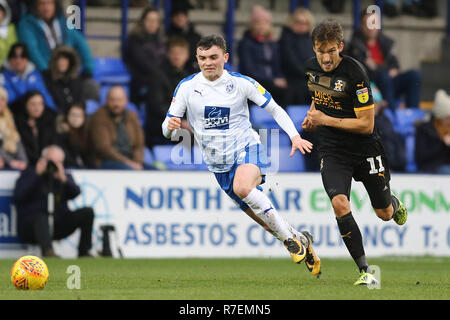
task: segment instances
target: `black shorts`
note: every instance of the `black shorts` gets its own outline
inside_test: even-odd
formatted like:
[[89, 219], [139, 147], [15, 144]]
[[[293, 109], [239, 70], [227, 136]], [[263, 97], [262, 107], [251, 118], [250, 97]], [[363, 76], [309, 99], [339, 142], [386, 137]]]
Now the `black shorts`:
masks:
[[365, 155], [347, 154], [343, 152], [327, 153], [320, 154], [320, 169], [324, 187], [330, 199], [339, 194], [345, 194], [350, 201], [350, 194], [352, 178], [363, 183], [367, 191], [373, 208], [378, 209], [383, 209], [388, 207], [391, 203], [390, 176], [389, 168], [383, 147], [381, 143], [377, 141], [367, 151]]

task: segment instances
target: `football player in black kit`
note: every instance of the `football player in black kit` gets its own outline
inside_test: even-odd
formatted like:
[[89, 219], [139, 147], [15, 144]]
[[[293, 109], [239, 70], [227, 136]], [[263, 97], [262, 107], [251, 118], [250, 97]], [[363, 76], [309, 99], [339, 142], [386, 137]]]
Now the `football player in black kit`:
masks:
[[306, 130], [317, 130], [319, 141], [318, 151], [320, 162], [320, 169], [324, 187], [332, 203], [340, 233], [349, 252], [360, 270], [360, 276], [354, 285], [376, 285], [378, 281], [370, 271], [366, 260], [361, 232], [351, 213], [350, 202], [350, 193], [352, 178], [363, 183], [377, 216], [386, 222], [392, 219], [399, 225], [403, 225], [407, 219], [407, 209], [390, 191], [390, 174], [384, 150], [374, 124], [374, 105], [368, 76], [362, 64], [350, 57], [341, 54], [343, 49], [343, 31], [341, 25], [333, 20], [326, 20], [314, 29], [312, 35], [313, 46], [316, 56], [307, 61], [305, 71], [312, 100], [311, 107], [301, 126]]

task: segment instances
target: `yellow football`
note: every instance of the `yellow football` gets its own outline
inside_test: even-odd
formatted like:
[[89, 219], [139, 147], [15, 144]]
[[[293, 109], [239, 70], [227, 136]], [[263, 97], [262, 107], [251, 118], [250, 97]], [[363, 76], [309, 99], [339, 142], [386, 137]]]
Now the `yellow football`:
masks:
[[32, 290], [43, 289], [46, 285], [48, 281], [49, 275], [48, 267], [43, 260], [38, 257], [29, 255], [28, 256], [24, 256], [18, 259], [14, 264], [11, 271], [11, 280], [13, 284], [17, 289], [26, 290]]

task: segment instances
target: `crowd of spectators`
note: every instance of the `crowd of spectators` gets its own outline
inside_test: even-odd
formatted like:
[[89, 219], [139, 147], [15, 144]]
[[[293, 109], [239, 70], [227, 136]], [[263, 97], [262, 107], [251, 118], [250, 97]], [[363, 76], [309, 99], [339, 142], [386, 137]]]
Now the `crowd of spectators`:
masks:
[[[44, 148], [50, 145], [59, 145], [65, 154], [64, 166], [68, 168], [94, 168], [140, 170], [154, 168], [144, 161], [144, 149], [168, 142], [161, 136], [161, 126], [177, 84], [184, 78], [199, 71], [195, 54], [196, 44], [201, 36], [189, 18], [189, 6], [173, 3], [170, 29], [162, 30], [160, 11], [152, 7], [144, 7], [139, 19], [128, 35], [124, 49], [123, 60], [130, 74], [128, 87], [112, 86], [107, 93], [104, 104], [91, 115], [86, 112], [86, 101], [93, 100], [100, 101], [100, 84], [94, 80], [94, 58], [86, 40], [78, 30], [68, 28], [57, 0], [30, 0], [28, 10], [19, 17], [13, 11], [15, 6], [6, 0], [0, 0], [0, 155], [0, 168], [22, 169], [36, 165]], [[291, 13], [278, 38], [275, 35], [271, 12], [256, 4], [250, 13], [248, 27], [243, 33], [237, 47], [238, 63], [233, 69], [254, 79], [263, 85], [283, 108], [293, 105], [309, 105], [311, 101], [304, 73], [304, 62], [314, 54], [311, 33], [315, 23], [313, 13], [301, 7]], [[406, 166], [404, 137], [396, 133], [391, 118], [386, 115], [387, 110], [394, 112], [398, 107], [419, 108], [422, 75], [416, 70], [402, 70], [392, 50], [395, 42], [378, 29], [370, 30], [366, 26], [367, 15], [361, 15], [361, 27], [354, 31], [351, 39], [345, 45], [344, 53], [356, 58], [367, 68], [372, 83], [376, 107], [376, 120], [394, 171], [404, 171]], [[440, 147], [435, 149], [443, 157], [433, 156], [432, 160], [442, 159], [437, 166], [427, 166], [428, 158], [421, 155], [421, 147], [415, 148], [419, 171], [445, 172], [448, 168], [450, 141], [448, 116], [450, 105], [441, 92], [435, 107], [442, 111], [432, 113], [433, 119], [417, 128], [418, 144], [429, 145], [428, 139], [435, 138]], [[144, 118], [128, 108], [129, 101], [143, 111]], [[318, 170], [318, 159], [308, 159], [310, 170]], [[314, 133], [304, 133], [308, 139], [315, 140]], [[185, 119], [182, 128], [190, 129]]]

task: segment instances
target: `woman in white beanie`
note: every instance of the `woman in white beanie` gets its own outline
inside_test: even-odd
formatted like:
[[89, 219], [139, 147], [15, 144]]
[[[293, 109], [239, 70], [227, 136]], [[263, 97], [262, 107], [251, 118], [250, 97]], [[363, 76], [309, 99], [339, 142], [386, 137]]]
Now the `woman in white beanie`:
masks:
[[420, 124], [416, 130], [416, 135], [415, 156], [419, 171], [446, 174], [450, 174], [450, 96], [443, 90], [437, 90], [435, 97], [434, 106], [432, 110], [432, 118], [427, 122]]

